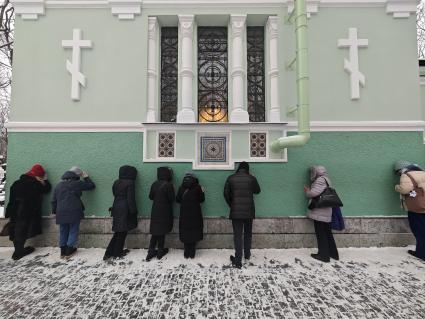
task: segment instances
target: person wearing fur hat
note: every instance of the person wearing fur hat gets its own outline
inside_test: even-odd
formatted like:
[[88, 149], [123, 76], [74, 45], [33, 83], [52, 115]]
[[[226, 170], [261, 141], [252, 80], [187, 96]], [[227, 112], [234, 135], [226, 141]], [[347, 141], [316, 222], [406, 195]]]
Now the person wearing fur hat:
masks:
[[184, 244], [184, 258], [194, 258], [196, 253], [196, 246], [197, 242], [203, 239], [203, 220], [201, 204], [205, 199], [204, 191], [200, 185], [197, 176], [192, 172], [186, 172], [182, 184], [179, 188], [176, 198], [177, 203], [180, 203], [179, 234], [180, 239]]
[[228, 177], [225, 183], [224, 190], [224, 197], [230, 209], [230, 213], [229, 217], [232, 221], [235, 252], [235, 256], [230, 256], [230, 259], [233, 266], [240, 269], [242, 266], [242, 247], [243, 245], [244, 256], [246, 260], [249, 260], [251, 255], [252, 229], [253, 220], [255, 217], [255, 213], [254, 194], [259, 194], [261, 190], [257, 180], [254, 176], [250, 174], [248, 162], [241, 162], [238, 167], [235, 173]]
[[112, 189], [114, 200], [112, 207], [110, 209], [113, 218], [112, 227], [114, 234], [107, 248], [103, 259], [107, 260], [110, 258], [120, 258], [125, 256], [129, 251], [128, 249], [124, 249], [125, 240], [127, 235], [127, 232], [137, 227], [138, 222], [137, 217], [138, 213], [135, 195], [135, 182], [137, 175], [137, 169], [132, 166], [125, 165], [119, 168], [119, 178], [114, 183]]
[[394, 170], [396, 175], [400, 176], [400, 180], [399, 184], [395, 186], [395, 191], [400, 193], [402, 207], [407, 211], [409, 224], [412, 232], [416, 240], [416, 250], [408, 250], [409, 254], [425, 261], [425, 206], [425, 171], [418, 165], [405, 160], [401, 160], [395, 163]]
[[153, 201], [151, 213], [150, 228], [151, 237], [146, 261], [149, 261], [156, 256], [159, 260], [168, 253], [168, 248], [164, 248], [165, 239], [165, 235], [172, 231], [173, 224], [173, 205], [175, 198], [175, 194], [174, 187], [172, 183], [172, 170], [168, 167], [159, 167], [157, 170], [157, 180], [152, 184], [149, 195], [149, 199]]
[[84, 215], [85, 206], [81, 200], [82, 192], [94, 189], [95, 185], [89, 177], [87, 173], [83, 171], [78, 167], [74, 166], [63, 174], [62, 179], [55, 187], [52, 200], [52, 213], [56, 215], [56, 224], [59, 224], [60, 228], [60, 238], [59, 242], [61, 258], [69, 259], [77, 250], [76, 246], [78, 238], [80, 222]]
[[10, 218], [11, 225], [10, 240], [13, 241], [15, 249], [11, 259], [17, 260], [33, 252], [35, 248], [30, 246], [24, 247], [26, 240], [42, 233], [41, 220], [43, 195], [47, 194], [51, 189], [51, 185], [47, 179], [46, 173], [43, 167], [39, 164], [35, 164], [28, 172], [20, 176], [20, 179], [14, 182], [10, 189], [9, 201], [6, 210], [6, 218]]

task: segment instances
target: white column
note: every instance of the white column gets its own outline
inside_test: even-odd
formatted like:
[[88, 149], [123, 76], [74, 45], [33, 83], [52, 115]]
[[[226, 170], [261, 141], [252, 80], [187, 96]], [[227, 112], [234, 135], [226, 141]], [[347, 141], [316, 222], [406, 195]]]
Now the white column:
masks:
[[181, 78], [181, 87], [180, 85], [181, 92], [178, 93], [181, 95], [181, 109], [177, 115], [177, 123], [191, 123], [195, 122], [195, 114], [193, 106], [193, 77], [194, 77], [192, 64], [193, 62], [193, 37], [194, 15], [179, 15], [180, 34], [182, 39], [181, 42], [181, 62], [180, 66], [181, 68], [179, 73]]
[[230, 122], [243, 123], [249, 122], [249, 115], [246, 109], [244, 91], [244, 81], [246, 72], [244, 67], [245, 63], [244, 60], [243, 37], [246, 32], [246, 15], [231, 15], [230, 20], [232, 43], [232, 67], [231, 71], [232, 81], [232, 105], [231, 103], [232, 110], [230, 116]]
[[152, 123], [157, 121], [158, 106], [157, 93], [157, 73], [158, 75], [157, 66], [158, 53], [157, 50], [157, 42], [159, 29], [158, 22], [156, 17], [149, 17], [148, 20], [148, 67], [147, 75], [148, 79], [147, 88], [147, 113], [146, 122]]
[[270, 16], [267, 21], [267, 25], [269, 52], [269, 68], [268, 72], [270, 87], [270, 109], [268, 113], [268, 122], [281, 122], [280, 115], [279, 90], [279, 75], [278, 52], [278, 17], [274, 16]]

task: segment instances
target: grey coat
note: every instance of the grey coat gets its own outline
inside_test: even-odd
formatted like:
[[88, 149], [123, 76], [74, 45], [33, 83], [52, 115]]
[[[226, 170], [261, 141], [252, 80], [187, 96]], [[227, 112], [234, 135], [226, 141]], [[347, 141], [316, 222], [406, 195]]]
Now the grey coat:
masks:
[[[331, 186], [331, 182], [327, 175], [326, 169], [322, 166], [313, 166], [311, 169], [311, 178], [312, 182], [311, 189], [306, 192], [306, 196], [311, 199], [318, 196], [326, 189], [328, 185]], [[332, 220], [332, 207], [325, 207], [323, 208], [315, 208], [307, 211], [307, 217], [317, 221], [330, 223]]]

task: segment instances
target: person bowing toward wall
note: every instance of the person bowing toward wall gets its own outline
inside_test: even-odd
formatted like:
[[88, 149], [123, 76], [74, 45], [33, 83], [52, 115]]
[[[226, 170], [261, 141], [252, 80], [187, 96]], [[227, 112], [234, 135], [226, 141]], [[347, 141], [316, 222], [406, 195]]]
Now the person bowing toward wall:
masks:
[[201, 203], [205, 201], [205, 197], [203, 189], [199, 184], [198, 178], [194, 174], [193, 172], [187, 172], [184, 177], [181, 185], [178, 191], [176, 199], [177, 203], [180, 203], [179, 232], [180, 239], [184, 244], [184, 258], [194, 258], [196, 253], [196, 246], [197, 242], [203, 239], [203, 218], [202, 214]]
[[74, 166], [68, 171], [63, 174], [61, 182], [55, 187], [52, 200], [52, 213], [56, 215], [56, 224], [59, 224], [60, 228], [60, 238], [59, 245], [61, 250], [60, 254], [61, 258], [69, 259], [77, 250], [76, 246], [78, 239], [80, 222], [84, 215], [85, 208], [83, 202], [81, 201], [82, 191], [92, 190], [96, 187], [86, 172], [82, 171], [79, 167]]
[[168, 167], [159, 167], [157, 170], [157, 180], [152, 184], [149, 195], [149, 198], [153, 201], [151, 213], [150, 228], [151, 238], [148, 253], [145, 261], [149, 261], [156, 256], [159, 260], [168, 253], [168, 249], [164, 247], [165, 239], [165, 235], [169, 233], [173, 227], [173, 205], [175, 198], [175, 194], [174, 187], [172, 183], [172, 170]]
[[111, 210], [111, 214], [113, 218], [112, 227], [114, 234], [105, 252], [103, 260], [107, 260], [112, 257], [115, 258], [120, 258], [125, 256], [130, 251], [124, 248], [125, 241], [128, 231], [136, 228], [138, 223], [137, 218], [138, 213], [135, 196], [135, 182], [137, 175], [137, 168], [126, 165], [119, 168], [119, 179], [114, 182], [112, 189], [114, 200]]
[[6, 218], [10, 218], [11, 227], [10, 232], [10, 239], [14, 244], [15, 250], [11, 258], [17, 260], [33, 252], [35, 248], [30, 246], [24, 247], [26, 240], [42, 233], [41, 223], [41, 219], [43, 195], [47, 193], [51, 190], [51, 185], [47, 179], [47, 175], [43, 167], [39, 164], [35, 164], [28, 172], [20, 176], [20, 179], [14, 182], [10, 189], [9, 203], [6, 209]]
[[396, 162], [394, 169], [396, 175], [400, 176], [400, 180], [399, 184], [395, 186], [395, 191], [401, 194], [402, 206], [408, 213], [408, 219], [411, 230], [416, 240], [416, 250], [408, 250], [408, 254], [425, 261], [425, 171], [417, 165], [404, 160]]

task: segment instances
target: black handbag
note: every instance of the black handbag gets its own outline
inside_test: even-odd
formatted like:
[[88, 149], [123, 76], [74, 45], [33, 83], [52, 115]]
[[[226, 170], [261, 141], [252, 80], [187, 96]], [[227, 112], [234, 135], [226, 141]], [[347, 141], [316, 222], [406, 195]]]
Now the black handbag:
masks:
[[331, 207], [340, 207], [344, 206], [336, 191], [334, 188], [330, 187], [325, 177], [325, 181], [327, 185], [327, 188], [318, 196], [312, 199], [311, 204], [307, 207], [310, 209], [318, 208]]

